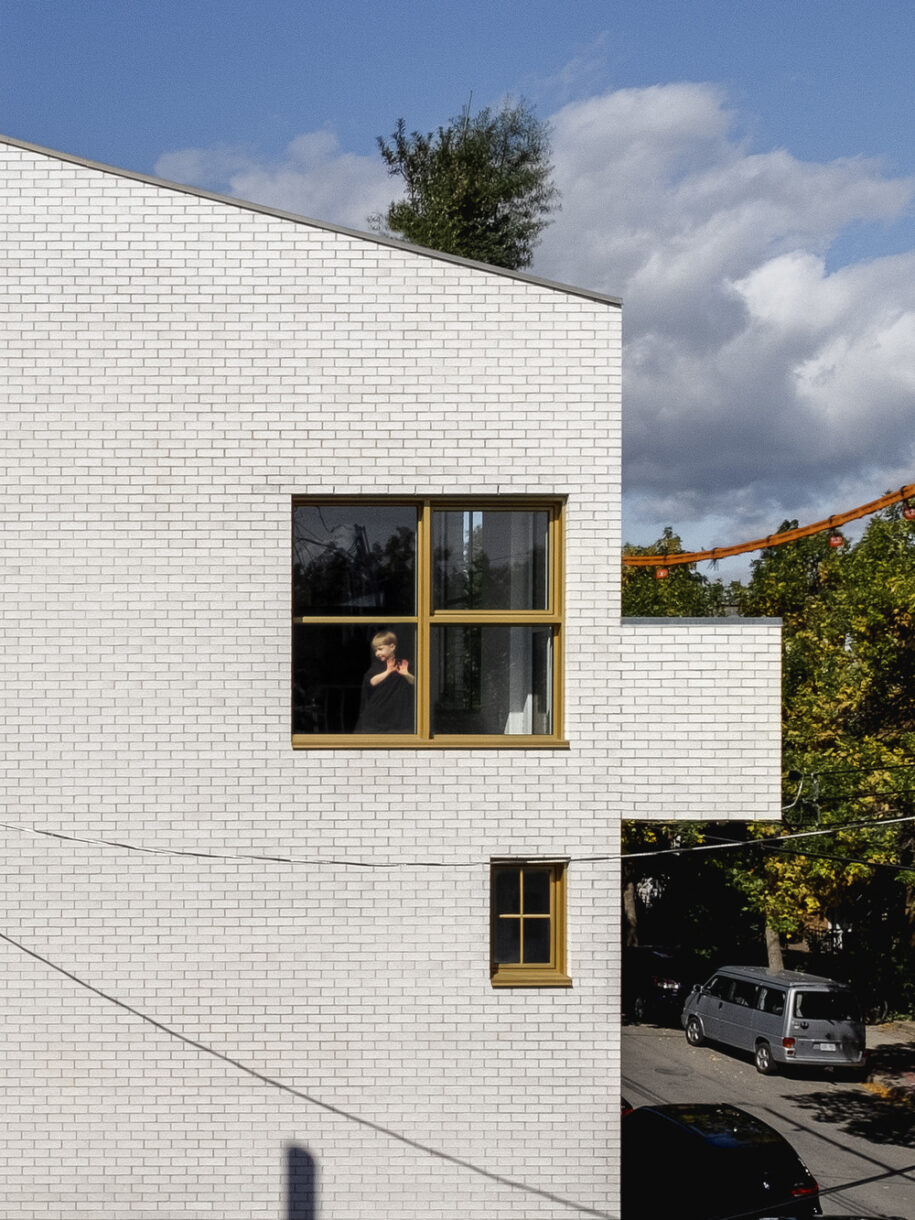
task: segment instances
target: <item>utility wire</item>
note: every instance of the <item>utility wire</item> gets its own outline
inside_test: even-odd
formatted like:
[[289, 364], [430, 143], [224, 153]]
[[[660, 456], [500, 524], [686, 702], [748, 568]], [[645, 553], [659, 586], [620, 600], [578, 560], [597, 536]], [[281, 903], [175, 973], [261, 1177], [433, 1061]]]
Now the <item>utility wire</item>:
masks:
[[895, 872], [915, 872], [915, 861], [907, 864], [871, 861], [860, 858], [819, 852], [813, 852], [804, 849], [796, 850], [767, 845], [764, 841], [762, 845], [768, 850], [783, 855], [836, 861], [846, 864], [858, 864], [869, 868], [888, 870]]
[[[879, 862], [842, 854], [815, 852], [804, 848], [796, 849], [781, 847], [771, 840], [760, 839], [751, 841], [755, 845], [777, 854], [807, 858], [825, 859], [850, 864], [857, 864], [871, 868], [891, 870], [900, 872], [915, 871], [915, 861], [906, 864], [890, 862]], [[722, 843], [745, 843], [746, 841], [715, 839]]]
[[325, 865], [366, 869], [391, 869], [409, 867], [473, 868], [490, 861], [455, 861], [419, 860], [382, 862], [326, 857], [249, 853], [239, 853], [152, 847], [140, 844], [99, 837], [70, 835], [63, 832], [24, 826], [16, 823], [0, 822], [0, 827], [25, 834], [92, 846], [100, 846], [156, 856], [204, 859], [228, 862], [265, 863], [316, 866]]
[[915, 768], [915, 761], [908, 762], [888, 763], [878, 763], [871, 766], [849, 767], [818, 769], [809, 774], [822, 777], [836, 775], [866, 773], [871, 774], [878, 771], [885, 771]]
[[[830, 795], [819, 792], [813, 800], [817, 803], [836, 803], [849, 802], [860, 799], [897, 796], [915, 796], [915, 788], [911, 788], [880, 790], [859, 791], [849, 794], [838, 794]], [[788, 811], [784, 807], [782, 812]]]
[[[491, 865], [490, 858], [460, 861], [428, 860], [365, 861], [332, 857], [223, 852], [151, 847], [119, 840], [75, 835], [7, 822], [0, 822], [0, 828], [28, 835], [93, 846], [106, 847], [148, 855], [243, 863], [305, 865], [310, 867], [329, 866], [374, 870], [389, 870], [407, 868], [471, 869]], [[705, 852], [737, 849], [831, 835], [850, 830], [870, 829], [915, 822], [915, 814], [863, 822], [842, 824], [810, 831], [792, 832], [767, 839], [730, 840], [718, 839], [714, 842], [646, 851], [565, 857], [571, 863], [598, 863]]]
[[768, 839], [724, 840], [709, 844], [700, 844], [634, 853], [625, 853], [619, 858], [627, 859], [646, 858], [667, 855], [682, 855], [692, 852], [722, 850], [755, 846], [763, 844], [777, 844], [782, 842], [813, 837], [824, 836], [855, 829], [874, 829], [884, 826], [915, 822], [915, 815], [886, 819], [880, 819], [868, 822], [848, 823], [810, 831], [798, 832], [775, 836]]
[[[266, 1074], [235, 1058], [181, 1032], [102, 990], [5, 933], [0, 932], [1, 940], [92, 994], [187, 1046], [222, 1062], [259, 1082], [342, 1119], [389, 1138], [413, 1150], [480, 1176], [499, 1185], [531, 1195], [568, 1208], [580, 1215], [593, 1217], [597, 1220], [620, 1220], [615, 1213], [599, 1210], [494, 1172], [465, 1159], [443, 1151], [327, 1102]], [[856, 1187], [905, 1175], [915, 1169], [915, 1165], [887, 1171], [820, 1191], [820, 1198]], [[753, 1213], [731, 1213], [727, 1220], [738, 1220]]]
[[261, 1072], [245, 1063], [167, 1025], [95, 986], [1, 931], [0, 939], [91, 993], [186, 1045], [233, 1067], [264, 1084], [304, 1101], [329, 1113], [394, 1140], [414, 1150], [476, 1174], [500, 1185], [527, 1193], [571, 1209], [581, 1215], [596, 1217], [600, 1220], [615, 1220], [612, 1214], [586, 1206], [556, 1194], [486, 1169], [467, 1160], [447, 1153], [373, 1121], [347, 1111]]
[[[494, 1172], [465, 1159], [448, 1153], [405, 1135], [381, 1124], [352, 1113], [292, 1086], [169, 1026], [97, 987], [1, 931], [0, 939], [45, 966], [92, 994], [189, 1047], [233, 1067], [261, 1083], [305, 1102], [328, 1113], [393, 1140], [416, 1151], [475, 1174], [499, 1185], [531, 1195], [568, 1208], [580, 1215], [593, 1217], [597, 1220], [620, 1220], [616, 1214], [581, 1204], [559, 1195]], [[898, 1170], [892, 1170], [821, 1191], [820, 1197], [905, 1174], [915, 1167], [911, 1166]], [[726, 1220], [740, 1220], [752, 1212], [733, 1213]]]

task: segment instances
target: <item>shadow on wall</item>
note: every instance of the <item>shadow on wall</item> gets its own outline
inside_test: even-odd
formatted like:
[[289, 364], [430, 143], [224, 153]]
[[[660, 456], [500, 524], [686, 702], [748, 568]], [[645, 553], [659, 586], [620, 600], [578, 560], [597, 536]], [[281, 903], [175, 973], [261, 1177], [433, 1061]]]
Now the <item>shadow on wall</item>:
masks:
[[286, 1220], [317, 1220], [317, 1164], [306, 1148], [288, 1144], [286, 1151], [287, 1205]]

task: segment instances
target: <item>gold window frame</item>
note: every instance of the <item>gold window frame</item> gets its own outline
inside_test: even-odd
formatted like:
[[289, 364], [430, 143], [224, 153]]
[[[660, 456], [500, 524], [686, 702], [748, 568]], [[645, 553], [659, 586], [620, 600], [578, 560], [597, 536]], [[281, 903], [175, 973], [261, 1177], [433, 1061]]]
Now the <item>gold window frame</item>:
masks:
[[[572, 980], [567, 971], [566, 913], [567, 893], [567, 861], [548, 861], [533, 859], [516, 860], [495, 860], [491, 861], [490, 894], [491, 927], [490, 938], [490, 979], [492, 987], [572, 986]], [[550, 908], [548, 916], [534, 916], [549, 919], [549, 961], [544, 963], [500, 962], [495, 961], [495, 951], [497, 924], [500, 919], [530, 919], [523, 909], [523, 879], [519, 881], [519, 912], [502, 915], [496, 912], [495, 891], [496, 876], [501, 872], [516, 871], [522, 874], [526, 870], [545, 871], [549, 873]]]
[[[416, 555], [416, 614], [379, 616], [386, 626], [411, 625], [416, 632], [416, 732], [412, 734], [332, 734], [292, 733], [292, 747], [298, 749], [332, 748], [360, 749], [383, 748], [440, 749], [457, 748], [520, 749], [569, 748], [563, 736], [563, 639], [565, 579], [563, 534], [565, 497], [514, 496], [484, 497], [336, 496], [293, 496], [292, 510], [301, 505], [397, 505], [417, 508]], [[431, 633], [435, 626], [547, 626], [552, 632], [551, 664], [552, 730], [550, 734], [435, 734], [431, 733]], [[544, 511], [548, 513], [548, 542], [547, 607], [543, 610], [434, 610], [432, 603], [432, 513], [438, 511]], [[366, 616], [292, 616], [292, 625], [366, 625]]]

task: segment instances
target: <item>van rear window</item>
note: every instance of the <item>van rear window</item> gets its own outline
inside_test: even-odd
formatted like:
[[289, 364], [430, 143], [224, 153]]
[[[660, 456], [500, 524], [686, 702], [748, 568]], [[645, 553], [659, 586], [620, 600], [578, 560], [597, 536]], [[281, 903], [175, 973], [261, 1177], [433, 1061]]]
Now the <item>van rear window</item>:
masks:
[[836, 991], [802, 991], [795, 992], [794, 1005], [794, 1017], [811, 1020], [861, 1021], [861, 1016], [858, 1004], [850, 992]]

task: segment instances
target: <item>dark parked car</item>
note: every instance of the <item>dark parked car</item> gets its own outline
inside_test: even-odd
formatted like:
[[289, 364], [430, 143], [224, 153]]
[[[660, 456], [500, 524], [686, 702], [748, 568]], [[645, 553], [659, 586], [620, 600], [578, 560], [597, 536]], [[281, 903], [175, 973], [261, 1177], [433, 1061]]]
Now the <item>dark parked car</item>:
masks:
[[780, 1217], [805, 1220], [821, 1216], [817, 1183], [791, 1145], [773, 1128], [745, 1111], [731, 1105], [683, 1104], [637, 1107], [622, 1120], [622, 1220], [670, 1217], [679, 1220], [718, 1220], [738, 1216], [744, 1220]]
[[673, 948], [640, 946], [624, 949], [622, 957], [622, 1006], [624, 1015], [633, 1022], [651, 1021], [656, 1023], [674, 1025], [678, 1024], [684, 1000], [696, 983], [707, 977], [709, 970], [708, 965], [689, 952]]

